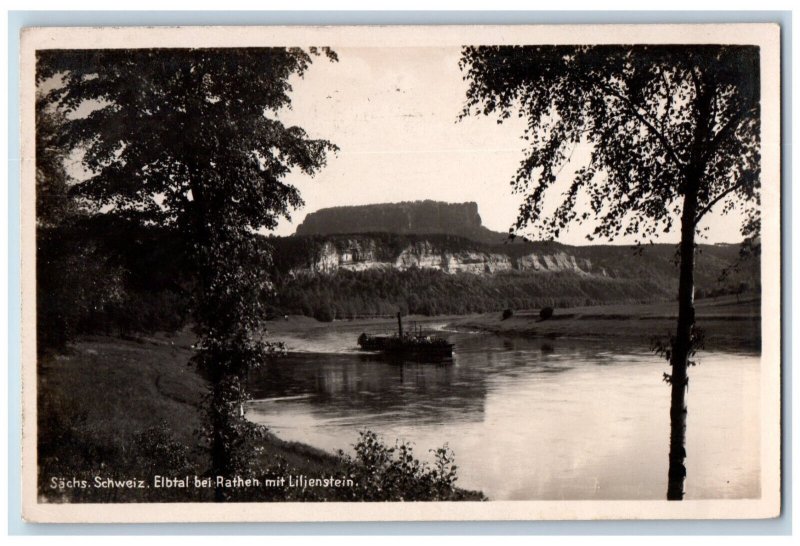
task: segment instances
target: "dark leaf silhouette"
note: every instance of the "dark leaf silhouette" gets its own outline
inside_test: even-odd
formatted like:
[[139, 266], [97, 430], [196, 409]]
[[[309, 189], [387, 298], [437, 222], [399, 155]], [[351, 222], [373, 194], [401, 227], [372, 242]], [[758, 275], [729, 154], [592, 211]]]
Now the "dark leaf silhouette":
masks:
[[[522, 138], [528, 145], [527, 154], [512, 181], [513, 190], [524, 197], [513, 232], [532, 227], [539, 238], [556, 239], [571, 222], [595, 222], [590, 238], [633, 236], [641, 243], [651, 242], [661, 233], [680, 227], [679, 315], [676, 333], [669, 350], [673, 373], [664, 377], [671, 386], [671, 427], [668, 499], [684, 498], [687, 366], [693, 353], [695, 240], [704, 216], [717, 207], [724, 214], [739, 206], [747, 217], [742, 234], [752, 238], [757, 230], [760, 193], [760, 100], [759, 51], [755, 46], [683, 45], [596, 46], [496, 46], [464, 47], [460, 64], [469, 84], [463, 115], [497, 115], [499, 123], [515, 114], [528, 121]], [[577, 146], [589, 147], [589, 160], [576, 171], [554, 213], [545, 214], [546, 196], [553, 192], [558, 176]]]
[[[64, 146], [81, 150], [87, 176], [71, 185], [68, 192], [92, 211], [144, 226], [157, 226], [181, 232], [196, 283], [195, 327], [200, 339], [194, 361], [210, 380], [205, 437], [211, 453], [210, 475], [231, 477], [247, 463], [243, 446], [262, 432], [242, 417], [241, 406], [248, 399], [244, 383], [248, 371], [258, 366], [264, 357], [282, 348], [261, 339], [259, 333], [273, 285], [263, 273], [270, 263], [268, 248], [255, 242], [254, 231], [274, 228], [280, 218], [302, 203], [298, 190], [284, 179], [292, 169], [312, 175], [325, 165], [326, 154], [337, 149], [329, 141], [310, 138], [302, 128], [282, 124], [277, 113], [291, 105], [291, 76], [304, 74], [316, 54], [336, 61], [336, 54], [327, 48], [224, 48], [220, 49], [135, 49], [40, 50], [37, 54], [37, 82], [55, 82], [41, 100], [46, 106], [64, 114]], [[218, 490], [216, 500], [226, 500], [226, 492]]]

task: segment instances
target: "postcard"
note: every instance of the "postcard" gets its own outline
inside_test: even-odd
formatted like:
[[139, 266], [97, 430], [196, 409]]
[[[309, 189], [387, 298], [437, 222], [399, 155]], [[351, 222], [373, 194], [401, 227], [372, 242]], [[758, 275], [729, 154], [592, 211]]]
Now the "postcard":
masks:
[[387, 521], [771, 518], [781, 514], [780, 27], [762, 24], [640, 25], [26, 28], [21, 35], [23, 360], [23, 517], [33, 522]]

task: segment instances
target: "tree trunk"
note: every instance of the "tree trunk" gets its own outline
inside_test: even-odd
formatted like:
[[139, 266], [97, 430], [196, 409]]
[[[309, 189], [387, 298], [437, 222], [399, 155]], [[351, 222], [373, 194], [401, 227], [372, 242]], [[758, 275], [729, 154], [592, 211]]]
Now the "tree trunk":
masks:
[[216, 484], [217, 477], [222, 476], [226, 478], [230, 477], [228, 469], [230, 465], [229, 456], [224, 436], [225, 432], [224, 393], [221, 374], [218, 369], [212, 367], [211, 380], [210, 407], [206, 408], [211, 427], [211, 439], [210, 443], [211, 455], [211, 461], [210, 474], [215, 483], [214, 497], [216, 502], [223, 502], [227, 500], [225, 489]]
[[686, 474], [684, 462], [686, 455], [685, 445], [687, 412], [686, 395], [688, 388], [688, 361], [692, 346], [692, 332], [695, 320], [694, 299], [695, 219], [697, 207], [697, 198], [696, 185], [689, 184], [684, 199], [681, 227], [679, 291], [678, 295], [679, 309], [677, 331], [672, 347], [671, 362], [672, 369], [671, 382], [670, 433], [668, 484], [667, 500], [682, 500], [684, 495], [684, 485]]

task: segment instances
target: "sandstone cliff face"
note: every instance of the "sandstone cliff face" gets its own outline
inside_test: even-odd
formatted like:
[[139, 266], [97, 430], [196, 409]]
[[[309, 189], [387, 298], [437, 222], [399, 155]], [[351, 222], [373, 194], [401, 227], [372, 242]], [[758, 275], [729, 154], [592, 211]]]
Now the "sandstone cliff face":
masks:
[[605, 269], [601, 268], [597, 271], [593, 266], [591, 260], [584, 258], [578, 258], [564, 252], [557, 252], [552, 254], [540, 254], [532, 253], [521, 257], [517, 259], [517, 269], [521, 270], [546, 271], [572, 271], [581, 273], [606, 275]]
[[317, 256], [310, 256], [311, 262], [308, 268], [295, 268], [294, 273], [333, 273], [340, 269], [359, 271], [369, 269], [384, 268], [390, 265], [377, 260], [376, 241], [368, 239], [348, 240], [344, 246], [344, 250], [339, 250], [333, 242], [325, 242]]
[[[322, 244], [302, 253], [302, 267], [295, 263], [291, 270], [292, 274], [328, 274], [340, 270], [361, 271], [373, 269], [389, 269], [406, 270], [411, 268], [434, 269], [450, 274], [465, 273], [480, 275], [490, 275], [506, 271], [551, 272], [569, 271], [583, 275], [607, 276], [605, 269], [596, 267], [588, 258], [575, 256], [563, 248], [533, 249], [527, 254], [520, 245], [512, 252], [505, 252], [508, 243], [507, 236], [483, 227], [476, 203], [447, 203], [428, 200], [424, 201], [327, 208], [308, 214], [295, 233], [299, 238], [323, 238]], [[441, 236], [460, 238], [461, 242], [445, 242]]]
[[420, 241], [407, 244], [395, 258], [388, 257], [381, 250], [379, 241], [365, 237], [341, 239], [336, 242], [325, 242], [314, 256], [310, 256], [306, 266], [292, 269], [291, 275], [332, 274], [339, 270], [362, 271], [373, 269], [383, 270], [388, 269], [406, 270], [412, 268], [425, 268], [438, 270], [448, 274], [466, 273], [478, 275], [490, 275], [505, 271], [558, 272], [569, 271], [583, 275], [594, 275], [607, 276], [604, 268], [595, 268], [589, 259], [579, 258], [562, 251], [551, 253], [532, 253], [515, 258], [503, 253], [476, 251], [472, 250], [450, 251], [439, 249], [428, 241]]

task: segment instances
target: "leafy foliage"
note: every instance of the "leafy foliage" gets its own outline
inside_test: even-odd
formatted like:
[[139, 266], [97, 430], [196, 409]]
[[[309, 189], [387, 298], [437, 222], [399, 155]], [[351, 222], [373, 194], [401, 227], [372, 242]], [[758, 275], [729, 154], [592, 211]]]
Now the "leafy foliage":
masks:
[[[431, 244], [447, 252], [474, 251], [507, 253], [513, 262], [519, 248], [525, 252], [565, 252], [605, 270], [609, 277], [559, 273], [513, 271], [487, 276], [465, 274], [451, 275], [429, 269], [348, 271], [327, 275], [291, 277], [287, 271], [304, 265], [326, 242], [324, 238], [289, 237], [264, 240], [265, 247], [274, 248], [272, 262], [260, 262], [275, 280], [275, 292], [266, 301], [267, 316], [298, 314], [325, 320], [394, 314], [399, 309], [412, 314], [463, 314], [511, 309], [537, 309], [545, 306], [568, 307], [608, 303], [630, 303], [672, 300], [677, 286], [672, 258], [675, 250], [665, 245], [643, 247], [641, 260], [626, 247], [569, 247], [552, 243], [529, 243], [486, 247], [456, 238], [431, 239]], [[37, 234], [39, 290], [37, 321], [40, 330], [37, 340], [41, 351], [60, 346], [80, 334], [128, 334], [177, 331], [191, 322], [199, 281], [184, 239], [178, 231], [102, 216], [83, 219], [62, 227], [40, 227]], [[746, 292], [760, 290], [758, 255], [741, 260], [734, 246], [704, 246], [700, 246], [696, 268], [697, 298], [739, 293], [744, 285]], [[370, 234], [380, 258], [392, 260], [417, 237]], [[341, 244], [336, 238], [327, 241]]]
[[113, 207], [119, 213], [188, 229], [199, 227], [198, 214], [203, 212], [225, 218], [228, 226], [259, 228], [274, 227], [278, 217], [301, 203], [297, 189], [282, 180], [292, 167], [312, 174], [324, 164], [325, 152], [335, 149], [328, 141], [310, 139], [302, 128], [284, 126], [277, 118], [278, 111], [290, 105], [290, 76], [306, 72], [312, 57], [300, 49], [266, 48], [232, 48], [228, 49], [44, 50], [37, 53], [37, 81], [58, 77], [63, 81], [45, 96], [68, 113], [95, 107], [87, 115], [70, 120], [68, 130], [72, 146], [84, 146], [86, 167], [93, 171], [90, 177], [73, 186], [72, 192], [89, 198], [98, 207]]
[[[738, 205], [746, 211], [742, 234], [752, 241], [759, 226], [760, 176], [760, 54], [756, 46], [693, 45], [664, 46], [660, 45], [528, 46], [464, 47], [461, 63], [469, 83], [464, 114], [498, 114], [500, 123], [515, 111], [528, 122], [523, 137], [531, 145], [513, 181], [514, 190], [526, 195], [512, 232], [533, 224], [544, 238], [555, 238], [572, 222], [596, 221], [592, 236], [612, 239], [623, 234], [652, 242], [660, 232], [669, 232], [679, 217], [681, 234], [677, 332], [671, 343], [671, 430], [668, 499], [683, 499], [686, 414], [685, 390], [688, 386], [687, 368], [694, 353], [694, 278], [695, 242], [701, 220], [720, 202], [724, 214]], [[554, 213], [544, 213], [545, 198], [577, 146], [589, 146], [591, 158], [577, 170]]]
[[40, 96], [37, 96], [36, 107], [36, 218], [38, 227], [53, 227], [69, 221], [78, 211], [78, 204], [68, 197], [70, 179], [63, 162], [70, 151], [69, 140], [65, 128], [67, 120], [63, 111], [52, 108], [50, 104]]
[[88, 217], [81, 215], [57, 226], [48, 227], [40, 226], [37, 230], [37, 342], [40, 353], [52, 349], [61, 349], [78, 335], [94, 333], [128, 335], [141, 332], [174, 331], [187, 324], [191, 311], [194, 291], [197, 281], [189, 261], [184, 242], [174, 231], [119, 220], [111, 216]]
[[[394, 269], [373, 269], [362, 271], [339, 270], [330, 274], [280, 274], [296, 266], [307, 265], [308, 257], [316, 251], [305, 238], [290, 237], [283, 240], [271, 238], [270, 243], [278, 250], [275, 255], [276, 279], [273, 315], [300, 314], [321, 319], [339, 319], [381, 315], [392, 316], [399, 310], [405, 313], [429, 315], [501, 311], [507, 307], [515, 309], [535, 309], [547, 306], [562, 308], [610, 303], [640, 303], [674, 300], [677, 284], [673, 260], [674, 248], [668, 244], [643, 248], [643, 257], [637, 257], [626, 247], [568, 247], [550, 242], [508, 246], [498, 249], [464, 246], [464, 241], [438, 242], [445, 251], [456, 252], [464, 249], [508, 252], [513, 262], [517, 248], [528, 247], [526, 252], [566, 252], [580, 259], [589, 259], [597, 271], [605, 271], [607, 276], [565, 271], [503, 271], [492, 275], [450, 274], [432, 269], [412, 268], [403, 271]], [[697, 284], [708, 294], [734, 293], [741, 282], [747, 282], [754, 290], [759, 284], [758, 260], [751, 260], [720, 282], [719, 273], [737, 259], [736, 246], [702, 246], [697, 265]], [[387, 237], [385, 241], [377, 235], [371, 236], [376, 254], [393, 261], [391, 244], [398, 252], [410, 242]]]
[[82, 149], [84, 166], [90, 174], [70, 187], [71, 194], [89, 204], [89, 209], [133, 221], [178, 230], [186, 242], [198, 294], [193, 317], [200, 340], [195, 361], [211, 380], [206, 436], [212, 455], [211, 475], [233, 476], [241, 461], [237, 454], [241, 439], [254, 433], [238, 411], [247, 398], [242, 382], [247, 372], [278, 348], [255, 335], [265, 315], [264, 300], [273, 288], [262, 274], [250, 266], [268, 262], [268, 252], [254, 242], [254, 230], [275, 227], [278, 218], [302, 203], [297, 189], [283, 180], [293, 168], [310, 175], [325, 165], [326, 153], [336, 149], [329, 141], [311, 139], [300, 127], [287, 127], [277, 119], [279, 111], [290, 106], [290, 77], [304, 75], [314, 54], [324, 53], [335, 61], [335, 54], [326, 48], [308, 50], [276, 48], [43, 50], [37, 52], [37, 82], [58, 81], [42, 99], [67, 114], [66, 133], [71, 147]]
[[[690, 343], [690, 348], [688, 355], [687, 366], [693, 366], [697, 365], [697, 361], [692, 359], [696, 356], [697, 352], [705, 347], [705, 331], [693, 325], [691, 332]], [[676, 344], [675, 336], [669, 336], [669, 340], [665, 341], [657, 336], [651, 339], [651, 349], [655, 354], [664, 358], [667, 362], [671, 362], [674, 348]], [[667, 373], [663, 373], [663, 381], [668, 384], [672, 384], [673, 380], [672, 375]]]
[[[528, 121], [523, 138], [531, 146], [512, 183], [515, 191], [526, 195], [514, 229], [521, 230], [532, 223], [542, 238], [556, 238], [571, 221], [598, 220], [592, 236], [611, 239], [622, 234], [636, 236], [645, 242], [672, 228], [675, 217], [681, 214], [681, 197], [691, 185], [697, 193], [697, 207], [693, 220], [695, 225], [718, 203], [735, 196], [739, 202], [758, 204], [760, 167], [759, 112], [760, 88], [758, 47], [745, 46], [525, 46], [465, 47], [460, 62], [470, 84], [464, 114], [497, 114], [500, 122], [516, 112]], [[579, 144], [592, 148], [589, 163], [579, 167], [556, 211], [546, 217], [544, 210], [545, 194], [554, 186], [558, 173]], [[738, 202], [731, 198], [722, 209], [728, 211]], [[758, 217], [757, 207], [749, 207], [750, 218]]]
[[344, 270], [332, 275], [318, 276], [303, 276], [287, 280], [278, 285], [275, 314], [304, 314], [322, 320], [377, 316], [391, 316], [399, 310], [404, 313], [431, 316], [445, 314], [467, 314], [501, 310], [509, 306], [518, 309], [529, 309], [547, 306], [571, 307], [614, 302], [619, 303], [638, 303], [669, 299], [669, 292], [654, 280], [641, 279], [589, 277], [569, 272], [530, 273], [526, 272], [505, 272], [486, 277], [465, 273], [452, 275], [431, 269], [412, 268], [407, 270], [377, 270], [354, 272]]
[[111, 325], [104, 321], [113, 310], [124, 302], [123, 271], [112, 263], [93, 241], [69, 241], [74, 244], [69, 247], [57, 231], [40, 231], [37, 243], [37, 348], [40, 353], [50, 349], [64, 350], [68, 341], [80, 334], [107, 328]]
[[348, 477], [354, 480], [356, 487], [350, 490], [352, 500], [375, 501], [411, 501], [462, 500], [472, 497], [480, 499], [480, 495], [456, 488], [457, 470], [452, 452], [446, 445], [433, 451], [435, 461], [432, 467], [416, 458], [410, 444], [401, 442], [392, 447], [386, 446], [374, 431], [361, 431], [359, 439], [355, 446], [355, 458], [340, 451], [339, 456], [345, 460]]

